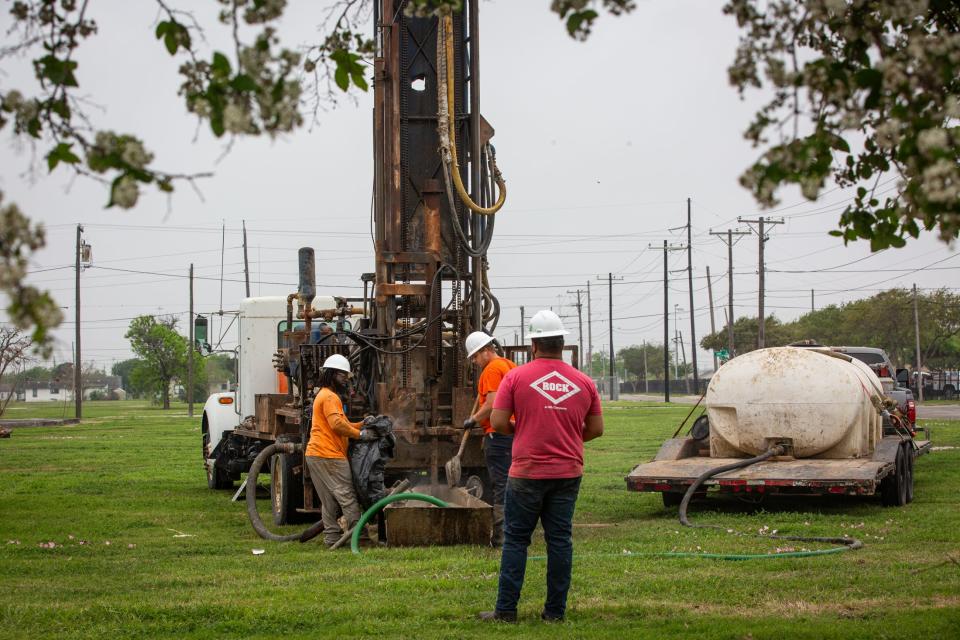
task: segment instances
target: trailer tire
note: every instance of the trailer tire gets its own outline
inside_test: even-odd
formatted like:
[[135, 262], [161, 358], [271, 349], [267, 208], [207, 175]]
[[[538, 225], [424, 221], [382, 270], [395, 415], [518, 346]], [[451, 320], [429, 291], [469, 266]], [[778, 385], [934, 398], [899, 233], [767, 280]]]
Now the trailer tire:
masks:
[[907, 464], [904, 446], [899, 446], [897, 450], [895, 461], [895, 467], [894, 471], [881, 481], [881, 495], [883, 504], [887, 506], [904, 506], [907, 501]]
[[684, 494], [683, 492], [664, 491], [661, 493], [663, 505], [666, 508], [671, 508], [678, 507], [682, 501]]
[[906, 469], [906, 502], [909, 503], [913, 501], [914, 497], [914, 474], [915, 456], [911, 442], [908, 441], [904, 446]]

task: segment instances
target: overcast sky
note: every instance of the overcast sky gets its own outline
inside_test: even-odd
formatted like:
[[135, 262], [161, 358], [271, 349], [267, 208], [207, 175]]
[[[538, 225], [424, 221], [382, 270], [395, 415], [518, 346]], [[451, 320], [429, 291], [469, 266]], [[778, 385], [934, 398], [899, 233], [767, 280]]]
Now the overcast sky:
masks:
[[[760, 211], [736, 178], [757, 154], [740, 135], [760, 101], [760, 94], [741, 101], [725, 77], [738, 38], [735, 22], [721, 14], [722, 1], [641, 0], [631, 16], [602, 18], [586, 44], [572, 41], [545, 1], [488, 0], [480, 5], [482, 112], [497, 131], [493, 143], [510, 191], [490, 250], [491, 284], [503, 307], [497, 337], [513, 344], [521, 304], [529, 314], [551, 306], [566, 316], [576, 339], [576, 289], [591, 288], [594, 351], [609, 345], [607, 273], [624, 278], [614, 286], [614, 348], [663, 340], [662, 241], [685, 242], [686, 198], [692, 199], [694, 299], [698, 338], [710, 332], [706, 270], [710, 266], [718, 329], [723, 325], [727, 293], [725, 244], [708, 232], [740, 228], [736, 217], [783, 216], [785, 224], [773, 227], [767, 246], [767, 311], [787, 321], [810, 311], [813, 288], [816, 307], [852, 301], [894, 286], [931, 288], [957, 286], [958, 253], [929, 234], [903, 248], [871, 255], [866, 242], [848, 246], [828, 235], [850, 195], [834, 189], [810, 203], [794, 190], [784, 190], [777, 210]], [[67, 317], [57, 334], [56, 361], [72, 361], [74, 297], [73, 255], [77, 222], [93, 249], [93, 267], [82, 273], [83, 360], [105, 368], [132, 355], [123, 335], [131, 317], [142, 314], [177, 314], [186, 333], [188, 265], [196, 265], [195, 309], [203, 313], [236, 309], [244, 294], [241, 225], [246, 220], [253, 295], [285, 295], [296, 287], [297, 247], [315, 247], [319, 293], [359, 295], [359, 273], [374, 270], [369, 221], [372, 175], [372, 92], [320, 115], [320, 123], [280, 139], [241, 139], [229, 149], [189, 115], [177, 94], [179, 58], [173, 60], [152, 36], [157, 16], [153, 3], [99, 0], [87, 12], [99, 23], [100, 34], [84, 44], [78, 56], [80, 92], [92, 101], [91, 115], [96, 125], [139, 135], [155, 154], [157, 167], [178, 172], [214, 170], [216, 176], [199, 182], [200, 196], [182, 183], [171, 200], [147, 189], [134, 211], [106, 210], [107, 188], [61, 169], [49, 175], [40, 161], [45, 150], [16, 144], [7, 126], [0, 155], [0, 189], [28, 215], [46, 224], [49, 246], [36, 255], [30, 282], [50, 289]], [[734, 248], [735, 315], [756, 315], [758, 242], [756, 235], [744, 237]], [[288, 44], [315, 42], [322, 2], [292, 1], [280, 29]], [[689, 306], [685, 252], [670, 253], [671, 338], [675, 303], [689, 358]], [[34, 86], [27, 59], [18, 68], [5, 61], [0, 86], [30, 92]], [[207, 32], [209, 45], [228, 51], [225, 28]], [[214, 15], [216, 2], [173, 4], [206, 7]], [[896, 180], [882, 179], [880, 193], [893, 188]], [[236, 344], [233, 332], [224, 337], [222, 347]], [[700, 351], [701, 369], [710, 356]]]

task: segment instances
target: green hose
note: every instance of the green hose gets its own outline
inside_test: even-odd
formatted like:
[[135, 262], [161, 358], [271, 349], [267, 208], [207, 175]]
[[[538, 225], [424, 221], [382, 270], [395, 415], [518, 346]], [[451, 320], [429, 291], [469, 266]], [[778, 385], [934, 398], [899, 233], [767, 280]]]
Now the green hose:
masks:
[[351, 550], [353, 554], [360, 554], [359, 545], [359, 540], [361, 532], [370, 519], [386, 506], [390, 503], [402, 500], [414, 500], [431, 503], [439, 507], [445, 508], [449, 506], [446, 502], [436, 497], [424, 494], [409, 492], [405, 492], [386, 496], [375, 503], [362, 514], [354, 529], [351, 539]]
[[[731, 554], [684, 552], [649, 552], [593, 553], [574, 556], [578, 558], [609, 557], [624, 557], [683, 558], [710, 559], [740, 561], [747, 560], [808, 557], [835, 554], [849, 550], [849, 547], [843, 546], [819, 550], [758, 554]], [[528, 561], [545, 561], [548, 556], [529, 556]]]

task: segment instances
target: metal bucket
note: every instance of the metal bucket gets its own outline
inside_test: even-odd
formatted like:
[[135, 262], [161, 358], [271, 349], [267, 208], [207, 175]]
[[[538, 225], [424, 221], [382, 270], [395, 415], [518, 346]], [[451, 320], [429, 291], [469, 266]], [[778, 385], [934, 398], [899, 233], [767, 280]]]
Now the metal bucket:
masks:
[[387, 545], [392, 546], [469, 545], [489, 545], [492, 528], [492, 506], [473, 496], [460, 487], [451, 488], [444, 485], [415, 486], [412, 491], [436, 497], [448, 503], [448, 508], [441, 508], [425, 502], [413, 501], [401, 501], [389, 504], [383, 511], [385, 521]]

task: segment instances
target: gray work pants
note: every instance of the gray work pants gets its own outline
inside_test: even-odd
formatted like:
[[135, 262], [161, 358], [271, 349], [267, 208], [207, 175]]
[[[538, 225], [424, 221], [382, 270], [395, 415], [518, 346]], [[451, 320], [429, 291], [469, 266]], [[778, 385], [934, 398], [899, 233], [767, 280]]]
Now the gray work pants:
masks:
[[359, 519], [361, 514], [354, 490], [349, 463], [343, 459], [331, 459], [312, 456], [305, 456], [306, 461], [312, 481], [321, 502], [321, 515], [324, 526], [324, 541], [329, 546], [333, 544], [344, 534], [337, 520], [342, 512], [348, 528], [352, 528]]

